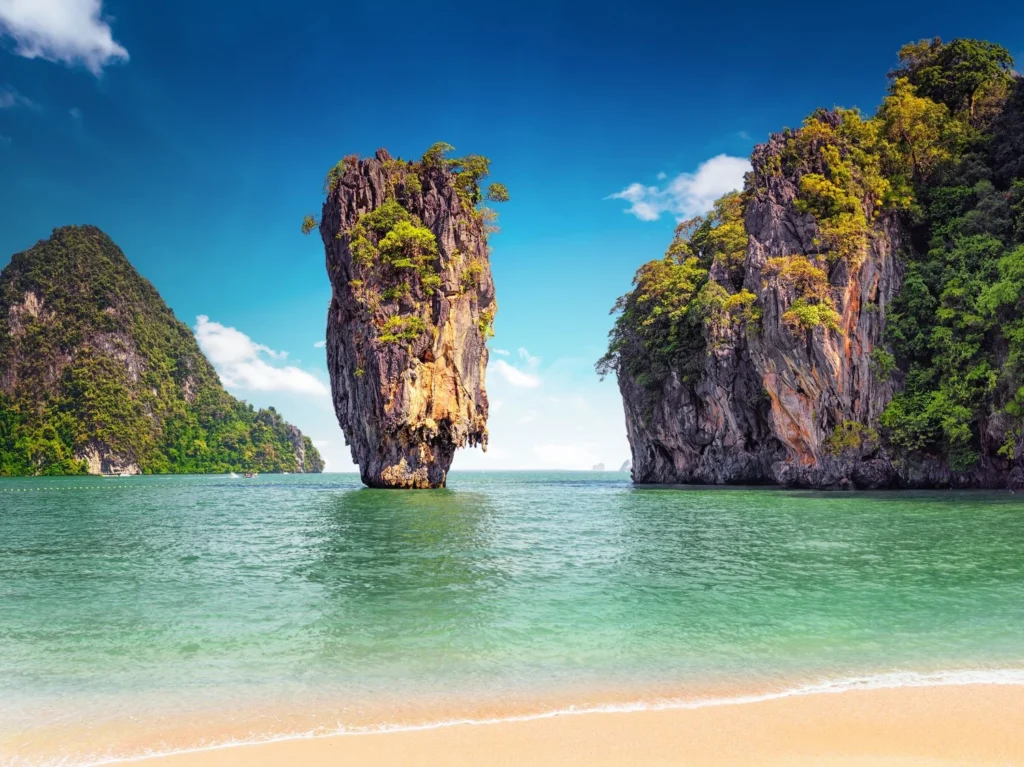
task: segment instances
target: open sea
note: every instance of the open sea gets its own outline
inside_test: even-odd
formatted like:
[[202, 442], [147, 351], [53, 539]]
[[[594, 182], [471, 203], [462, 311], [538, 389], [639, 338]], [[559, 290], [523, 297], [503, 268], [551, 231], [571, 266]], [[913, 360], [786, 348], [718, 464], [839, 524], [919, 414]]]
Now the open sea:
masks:
[[354, 475], [266, 475], [250, 480], [222, 476], [0, 479], [0, 765], [73, 765], [109, 763], [140, 755], [264, 740], [605, 709], [712, 705], [774, 696], [870, 687], [978, 682], [1024, 684], [1024, 496], [1003, 492], [822, 493], [736, 488], [641, 489], [617, 472], [454, 472], [445, 491], [365, 490]]

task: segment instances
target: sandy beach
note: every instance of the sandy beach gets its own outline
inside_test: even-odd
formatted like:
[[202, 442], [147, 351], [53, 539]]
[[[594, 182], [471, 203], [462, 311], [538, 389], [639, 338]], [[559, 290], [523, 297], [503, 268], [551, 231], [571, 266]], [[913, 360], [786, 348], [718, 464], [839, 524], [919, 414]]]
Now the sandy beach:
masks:
[[1024, 686], [972, 685], [967, 686], [848, 691], [844, 693], [805, 695], [760, 702], [687, 709], [622, 713], [592, 713], [522, 721], [456, 725], [423, 730], [289, 740], [257, 745], [243, 745], [135, 761], [154, 767], [276, 767], [280, 765], [352, 765], [384, 767], [464, 767], [528, 765], [535, 767], [622, 767], [626, 765], [836, 765], [1024, 765]]

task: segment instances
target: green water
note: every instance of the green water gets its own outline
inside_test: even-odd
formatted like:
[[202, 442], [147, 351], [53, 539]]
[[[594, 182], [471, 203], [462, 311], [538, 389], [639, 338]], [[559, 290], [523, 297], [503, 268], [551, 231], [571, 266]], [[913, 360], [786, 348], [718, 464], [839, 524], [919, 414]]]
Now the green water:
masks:
[[261, 700], [316, 701], [345, 712], [362, 701], [460, 700], [593, 699], [616, 689], [681, 695], [720, 682], [756, 691], [793, 683], [895, 672], [970, 670], [1002, 675], [1024, 667], [1024, 495], [970, 492], [819, 494], [766, 489], [637, 489], [618, 473], [454, 473], [448, 491], [406, 492], [365, 490], [354, 476], [179, 477], [0, 480], [0, 721], [8, 732], [197, 709], [225, 711]]

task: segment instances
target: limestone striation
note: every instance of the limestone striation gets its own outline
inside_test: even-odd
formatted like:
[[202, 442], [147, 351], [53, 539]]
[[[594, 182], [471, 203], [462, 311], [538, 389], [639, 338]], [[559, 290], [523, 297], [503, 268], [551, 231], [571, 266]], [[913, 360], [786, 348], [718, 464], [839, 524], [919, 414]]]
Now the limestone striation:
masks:
[[488, 160], [477, 156], [448, 159], [448, 145], [436, 145], [417, 163], [394, 158], [383, 148], [369, 159], [346, 158], [330, 171], [325, 185], [326, 197], [319, 225], [332, 292], [327, 324], [327, 357], [336, 414], [365, 484], [380, 488], [435, 488], [444, 486], [456, 447], [487, 445], [486, 342], [492, 334], [496, 306], [487, 239], [494, 216], [481, 202], [507, 200], [507, 190], [493, 183], [485, 195], [479, 184], [488, 173]]
[[1021, 292], [1024, 280], [1024, 165], [1019, 160], [1024, 84], [1003, 65], [990, 67], [988, 117], [978, 108], [921, 96], [929, 80], [913, 78], [921, 61], [940, 60], [955, 45], [963, 68], [963, 42], [924, 41], [900, 51], [904, 64], [877, 116], [866, 119], [854, 110], [818, 110], [797, 130], [776, 134], [754, 150], [743, 190], [723, 197], [708, 215], [680, 224], [664, 259], [646, 264], [637, 272], [632, 291], [619, 300], [608, 353], [598, 364], [600, 374], [615, 372], [623, 398], [635, 483], [778, 484], [816, 488], [945, 487], [1016, 487], [1024, 483], [1024, 399]]

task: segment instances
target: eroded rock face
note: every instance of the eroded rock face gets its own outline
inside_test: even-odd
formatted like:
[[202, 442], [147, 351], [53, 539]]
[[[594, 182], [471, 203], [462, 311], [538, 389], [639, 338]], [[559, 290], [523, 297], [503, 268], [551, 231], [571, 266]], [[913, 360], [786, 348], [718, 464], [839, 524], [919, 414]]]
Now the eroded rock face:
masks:
[[[895, 253], [900, 248], [901, 233], [894, 216], [866, 214], [873, 223], [867, 252], [858, 266], [839, 259], [832, 265], [822, 247], [822, 235], [813, 215], [796, 210], [797, 180], [768, 170], [785, 149], [785, 136], [777, 135], [754, 151], [752, 183], [744, 220], [748, 239], [742, 288], [754, 294], [762, 317], [756, 332], [741, 324], [708, 329], [708, 354], [697, 382], [685, 384], [674, 374], [663, 385], [653, 409], [636, 382], [620, 374], [619, 381], [626, 405], [628, 434], [633, 450], [633, 478], [640, 483], [784, 484], [806, 486], [889, 485], [894, 477], [893, 464], [870, 444], [861, 453], [836, 455], [826, 442], [840, 423], [874, 423], [893, 396], [893, 381], [872, 374], [871, 353], [882, 340], [886, 307], [900, 287], [901, 271]], [[818, 326], [812, 331], [794, 330], [782, 318], [797, 298], [794, 288], [765, 269], [770, 258], [800, 256], [826, 272], [841, 332]], [[712, 266], [711, 279], [726, 285], [728, 276], [717, 264]]]
[[319, 453], [313, 446], [309, 437], [304, 435], [298, 428], [292, 425], [288, 425], [288, 436], [296, 458], [298, 473], [322, 473], [325, 467], [325, 463]]
[[[743, 199], [743, 221], [747, 239], [740, 284], [717, 257], [709, 268], [708, 281], [722, 286], [722, 295], [748, 290], [759, 315], [756, 322], [713, 322], [703, 325], [705, 345], [696, 376], [673, 371], [653, 385], [619, 361], [616, 368], [625, 407], [627, 431], [633, 454], [632, 478], [638, 483], [774, 484], [822, 488], [943, 487], [1019, 487], [1024, 485], [1024, 469], [988, 450], [971, 469], [956, 472], [943, 460], [930, 455], [897, 453], [876, 432], [880, 417], [902, 386], [899, 369], [881, 369], [872, 356], [876, 349], [885, 350], [885, 321], [904, 278], [900, 251], [910, 245], [897, 213], [883, 210], [867, 195], [861, 202], [869, 229], [857, 257], [837, 257], [817, 218], [798, 204], [801, 174], [828, 172], [811, 161], [796, 172], [783, 172], [787, 142], [796, 134], [779, 134], [755, 149]], [[834, 311], [831, 321], [809, 328], [793, 326], [792, 311], [801, 296], [799, 287], [783, 278], [787, 262], [815, 268], [822, 277], [821, 293]], [[992, 431], [994, 446], [1006, 431], [994, 415], [983, 428]], [[840, 117], [824, 112], [819, 119], [835, 127]], [[1023, 454], [1019, 437], [1015, 454]]]
[[320, 227], [333, 294], [327, 321], [327, 354], [335, 410], [365, 485], [386, 488], [443, 488], [456, 447], [481, 445], [486, 449], [488, 404], [485, 389], [486, 347], [496, 308], [487, 242], [487, 219], [470, 197], [478, 191], [457, 188], [457, 176], [446, 162], [405, 163], [380, 149], [372, 159], [349, 158], [338, 168], [323, 207]]
[[[705, 328], [707, 354], [697, 381], [685, 382], [672, 373], [654, 394], [621, 370], [618, 377], [626, 409], [627, 432], [633, 451], [633, 479], [639, 483], [780, 484], [815, 487], [880, 487], [898, 484], [923, 485], [958, 483], [946, 469], [919, 466], [916, 473], [931, 472], [933, 476], [909, 476], [872, 438], [857, 439], [837, 450], [833, 435], [846, 424], [873, 425], [894, 395], [896, 383], [888, 374], [879, 376], [872, 366], [872, 351], [882, 343], [887, 307], [900, 288], [902, 272], [897, 254], [903, 237], [895, 214], [877, 213], [865, 202], [871, 229], [861, 263], [829, 258], [815, 216], [797, 209], [798, 180], [776, 171], [787, 138], [780, 133], [754, 151], [744, 218], [748, 240], [741, 287], [754, 294], [762, 316], [755, 330], [741, 324]], [[839, 328], [795, 329], [782, 318], [798, 298], [796, 290], [767, 266], [772, 258], [794, 256], [826, 272]], [[710, 279], [726, 285], [730, 277], [718, 263], [711, 266]]]

